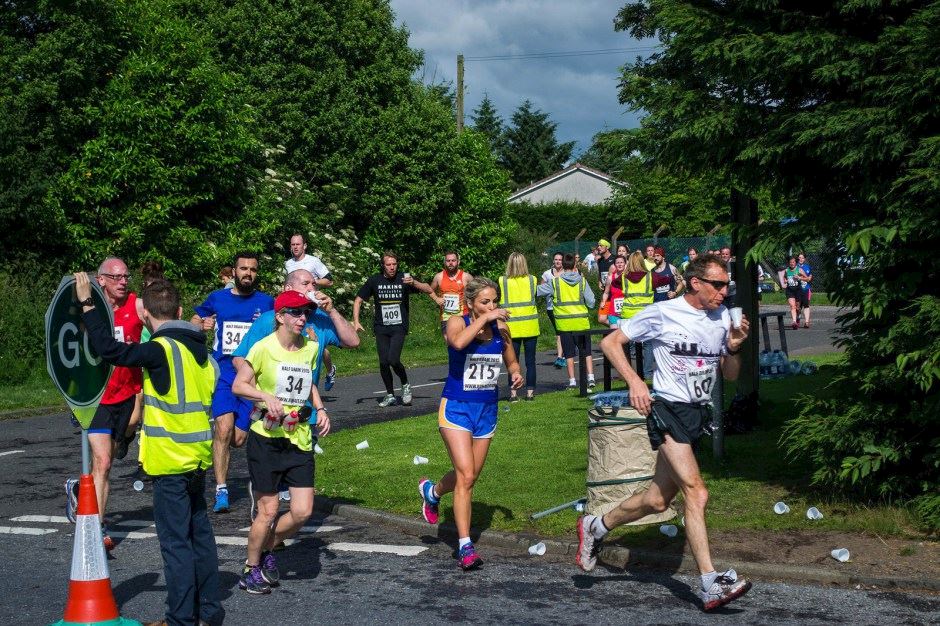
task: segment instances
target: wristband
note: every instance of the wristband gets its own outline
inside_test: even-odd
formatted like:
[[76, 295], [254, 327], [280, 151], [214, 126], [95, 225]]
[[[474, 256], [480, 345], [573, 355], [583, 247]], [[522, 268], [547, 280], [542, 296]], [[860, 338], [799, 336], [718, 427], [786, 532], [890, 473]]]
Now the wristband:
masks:
[[316, 409], [317, 412], [322, 411], [326, 411], [326, 408], [324, 407], [320, 407]]

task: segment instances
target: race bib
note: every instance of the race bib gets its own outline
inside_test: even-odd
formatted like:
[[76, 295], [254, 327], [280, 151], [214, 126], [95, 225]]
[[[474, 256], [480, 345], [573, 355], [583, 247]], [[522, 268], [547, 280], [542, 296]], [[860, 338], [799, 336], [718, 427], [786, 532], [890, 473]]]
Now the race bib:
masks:
[[670, 284], [665, 284], [667, 285], [662, 285], [655, 288], [655, 292], [660, 294], [667, 293], [670, 291]]
[[473, 354], [468, 356], [465, 365], [463, 380], [463, 391], [483, 391], [496, 389], [503, 359], [501, 354]]
[[125, 342], [124, 330], [122, 326], [116, 326], [114, 329], [114, 339], [121, 343]]
[[601, 272], [600, 275], [600, 279], [602, 284], [606, 285], [608, 280], [609, 272]]
[[790, 287], [796, 287], [799, 283], [798, 279], [794, 276], [788, 275], [787, 278], [787, 285]]
[[614, 312], [615, 315], [620, 315], [623, 307], [624, 300], [623, 296], [619, 298], [614, 298], [613, 302]]
[[381, 305], [382, 324], [386, 326], [401, 325], [402, 323], [402, 319], [401, 308], [399, 304], [389, 304], [387, 305]]
[[221, 333], [222, 351], [222, 355], [229, 355], [233, 353], [240, 343], [242, 339], [251, 327], [251, 323], [247, 322], [243, 322], [225, 321], [223, 325]]
[[692, 403], [708, 402], [711, 398], [711, 394], [717, 371], [717, 365], [708, 366], [689, 370], [685, 373], [687, 389]]
[[274, 395], [284, 404], [295, 406], [302, 405], [309, 399], [312, 380], [312, 370], [309, 364], [280, 363], [277, 370], [275, 390]]
[[460, 294], [450, 293], [445, 293], [443, 296], [443, 311], [446, 313], [458, 313], [461, 311], [460, 304]]

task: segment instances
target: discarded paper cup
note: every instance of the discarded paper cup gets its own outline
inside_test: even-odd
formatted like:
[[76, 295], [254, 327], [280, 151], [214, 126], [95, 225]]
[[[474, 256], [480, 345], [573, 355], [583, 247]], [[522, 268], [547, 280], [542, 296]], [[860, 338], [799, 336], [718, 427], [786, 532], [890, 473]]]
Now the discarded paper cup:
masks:
[[847, 562], [850, 558], [850, 553], [848, 549], [844, 548], [839, 548], [831, 551], [831, 557], [840, 562]]
[[546, 545], [542, 542], [533, 545], [528, 548], [529, 554], [535, 556], [541, 556], [545, 554], [546, 550]]
[[360, 450], [367, 449], [369, 446], [367, 439], [355, 445], [356, 449]]
[[140, 480], [135, 480], [133, 484], [133, 489], [138, 492], [143, 490], [144, 488], [144, 483]]
[[743, 309], [740, 307], [732, 307], [729, 311], [734, 329], [739, 329], [741, 326], [743, 313]]
[[428, 464], [429, 461], [428, 458], [422, 456], [416, 455], [413, 459], [413, 464], [415, 465]]
[[575, 511], [579, 512], [583, 512], [584, 510], [585, 504], [586, 503], [578, 501], [574, 506]]
[[315, 454], [323, 454], [323, 449], [317, 444], [315, 444], [314, 449]]
[[665, 535], [672, 538], [677, 536], [678, 532], [678, 528], [674, 525], [670, 524], [665, 524], [660, 526], [660, 532]]
[[815, 507], [810, 507], [806, 512], [806, 517], [811, 520], [818, 520], [824, 517], [822, 513]]
[[785, 514], [790, 512], [790, 507], [781, 501], [774, 504], [773, 508], [774, 512], [779, 515]]

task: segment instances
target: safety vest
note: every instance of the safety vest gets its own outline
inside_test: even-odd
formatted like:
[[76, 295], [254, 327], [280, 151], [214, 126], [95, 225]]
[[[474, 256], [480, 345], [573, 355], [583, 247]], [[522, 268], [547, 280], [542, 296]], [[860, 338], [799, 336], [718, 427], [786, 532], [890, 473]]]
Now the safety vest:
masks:
[[533, 275], [510, 278], [504, 276], [500, 278], [501, 290], [501, 307], [509, 311], [510, 317], [507, 323], [511, 337], [515, 339], [538, 336], [540, 332], [539, 327], [539, 317], [536, 305], [536, 280]]
[[559, 277], [553, 279], [553, 307], [557, 330], [562, 331], [570, 331], [589, 330], [590, 324], [588, 309], [583, 300], [583, 294], [586, 287], [586, 282], [583, 277], [576, 286], [570, 285]]
[[217, 366], [211, 355], [201, 367], [187, 348], [177, 341], [166, 337], [155, 337], [151, 341], [159, 344], [164, 350], [170, 370], [170, 385], [167, 393], [159, 394], [155, 389], [148, 369], [144, 367], [143, 382], [143, 422], [140, 439], [140, 460], [146, 473], [157, 476], [183, 473], [212, 466], [212, 429], [209, 421], [213, 391], [218, 374]]
[[621, 283], [624, 296], [624, 302], [621, 311], [620, 319], [629, 319], [645, 307], [653, 303], [654, 295], [652, 287], [651, 272], [646, 272], [644, 279], [637, 283], [628, 280], [625, 272], [621, 277]]

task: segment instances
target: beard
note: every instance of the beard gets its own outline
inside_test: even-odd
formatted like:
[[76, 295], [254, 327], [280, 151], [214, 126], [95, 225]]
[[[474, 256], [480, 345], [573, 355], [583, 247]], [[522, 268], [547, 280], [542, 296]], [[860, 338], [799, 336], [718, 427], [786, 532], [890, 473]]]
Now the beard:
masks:
[[236, 281], [235, 288], [240, 294], [247, 295], [253, 292], [255, 287], [255, 280], [250, 277], [244, 277]]

